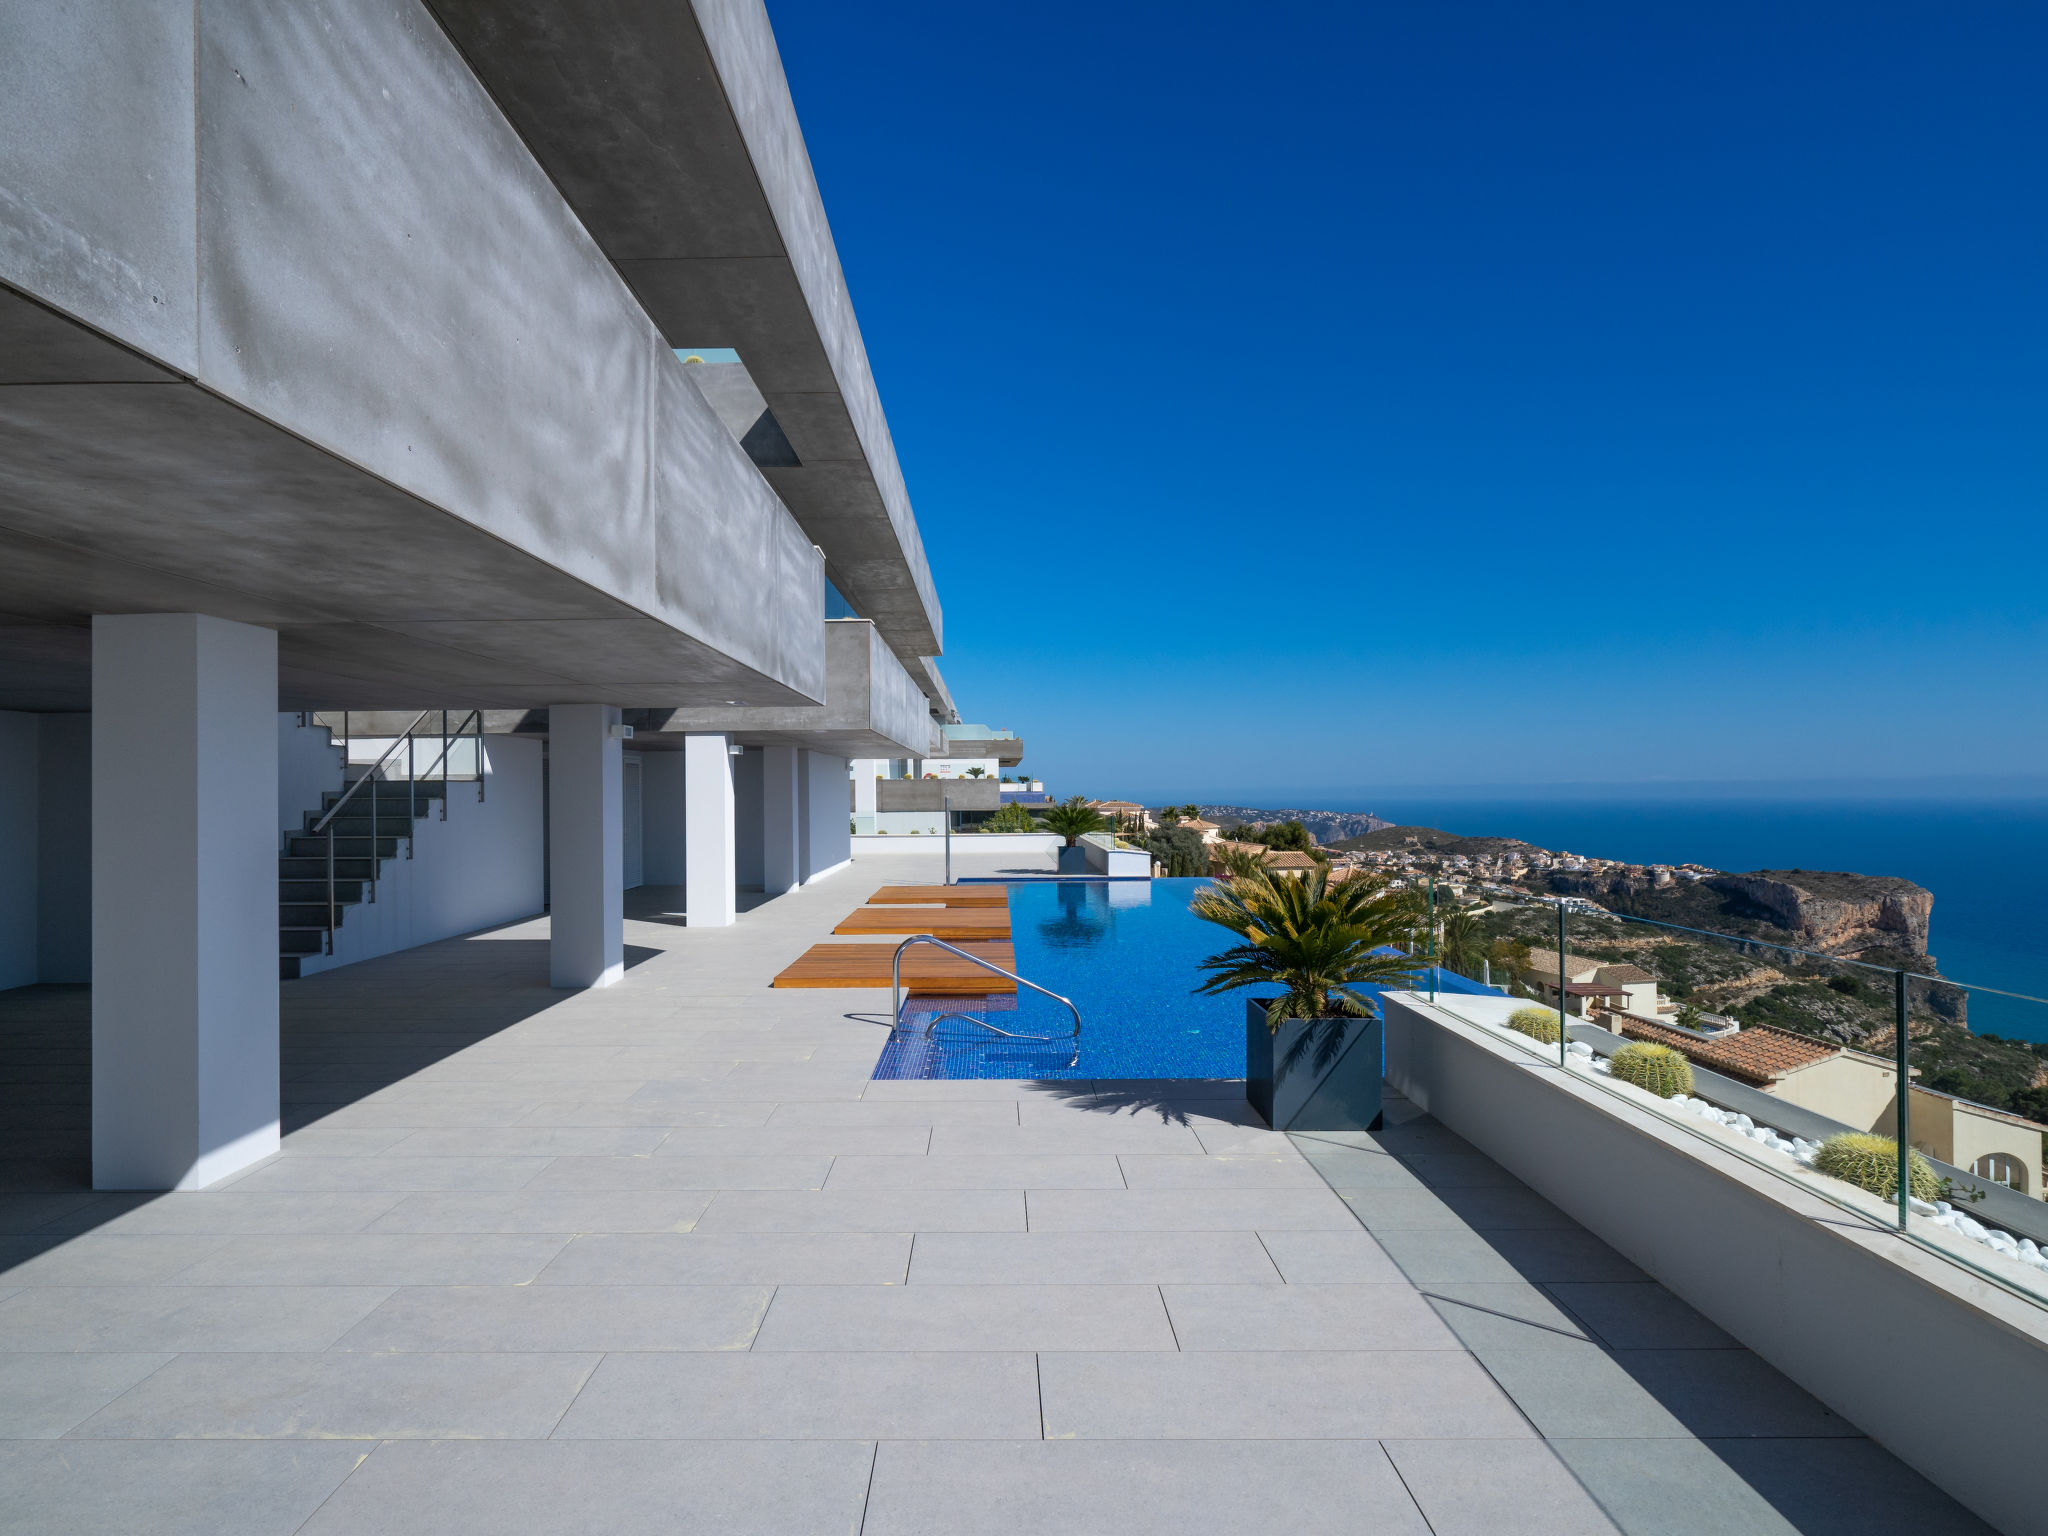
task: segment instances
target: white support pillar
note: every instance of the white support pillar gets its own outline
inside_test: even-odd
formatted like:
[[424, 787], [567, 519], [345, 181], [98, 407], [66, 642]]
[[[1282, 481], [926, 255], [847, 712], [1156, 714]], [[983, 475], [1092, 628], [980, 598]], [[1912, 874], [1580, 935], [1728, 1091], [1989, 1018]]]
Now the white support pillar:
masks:
[[197, 1190], [279, 1150], [277, 638], [271, 630], [194, 614], [94, 616], [92, 654], [92, 1132], [95, 1188]]
[[695, 927], [728, 926], [736, 920], [737, 849], [732, 759], [729, 753], [729, 738], [723, 734], [694, 734], [685, 736], [686, 924]]
[[763, 890], [771, 897], [801, 885], [798, 783], [797, 748], [771, 746], [764, 748], [763, 781]]
[[808, 883], [815, 869], [812, 852], [812, 831], [813, 801], [812, 768], [816, 754], [804, 749], [796, 753], [797, 845], [796, 871], [798, 885]]
[[598, 705], [552, 705], [549, 714], [550, 985], [561, 989], [611, 986], [623, 976], [623, 815], [621, 778], [620, 709]]

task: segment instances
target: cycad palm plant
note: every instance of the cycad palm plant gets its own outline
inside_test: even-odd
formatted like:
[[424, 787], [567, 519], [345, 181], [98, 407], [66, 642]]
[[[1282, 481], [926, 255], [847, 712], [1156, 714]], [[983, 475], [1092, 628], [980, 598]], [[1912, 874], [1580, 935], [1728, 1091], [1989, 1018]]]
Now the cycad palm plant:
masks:
[[1103, 830], [1108, 824], [1104, 817], [1080, 795], [1075, 795], [1057, 804], [1038, 818], [1038, 825], [1043, 829], [1063, 837], [1067, 847], [1077, 846], [1079, 838], [1086, 834]]
[[1366, 984], [1402, 984], [1413, 980], [1417, 962], [1403, 951], [1413, 922], [1405, 906], [1386, 892], [1384, 881], [1358, 876], [1333, 884], [1325, 867], [1297, 877], [1255, 874], [1222, 881], [1197, 894], [1190, 906], [1195, 915], [1233, 931], [1243, 942], [1204, 961], [1201, 968], [1212, 973], [1196, 990], [1204, 995], [1248, 987], [1276, 986], [1284, 989], [1266, 1008], [1267, 1027], [1276, 1032], [1285, 1021], [1369, 1016], [1369, 1004], [1351, 989]]

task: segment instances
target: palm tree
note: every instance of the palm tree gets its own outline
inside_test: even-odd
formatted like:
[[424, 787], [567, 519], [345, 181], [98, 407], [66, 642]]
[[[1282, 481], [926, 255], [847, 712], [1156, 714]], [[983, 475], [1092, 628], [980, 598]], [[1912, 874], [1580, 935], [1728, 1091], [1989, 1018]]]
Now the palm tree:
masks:
[[1451, 911], [1442, 917], [1439, 932], [1438, 961], [1446, 968], [1468, 976], [1480, 969], [1480, 964], [1487, 951], [1484, 937], [1477, 921], [1470, 913], [1460, 908]]
[[1063, 837], [1067, 847], [1077, 847], [1080, 836], [1103, 830], [1107, 823], [1104, 817], [1080, 795], [1074, 795], [1058, 803], [1038, 818], [1037, 823], [1040, 828]]
[[1267, 1006], [1267, 1027], [1276, 1031], [1284, 1021], [1369, 1016], [1369, 1004], [1351, 989], [1364, 984], [1399, 984], [1412, 981], [1417, 965], [1403, 950], [1412, 924], [1404, 903], [1387, 895], [1383, 881], [1360, 876], [1333, 885], [1323, 867], [1299, 878], [1260, 874], [1229, 879], [1197, 894], [1190, 906], [1195, 915], [1229, 929], [1245, 941], [1201, 963], [1212, 974], [1196, 991], [1207, 994], [1248, 987], [1278, 986], [1285, 990]]
[[1262, 852], [1249, 847], [1220, 845], [1211, 845], [1210, 853], [1213, 860], [1221, 865], [1224, 877], [1228, 879], [1255, 878], [1263, 877], [1265, 870]]

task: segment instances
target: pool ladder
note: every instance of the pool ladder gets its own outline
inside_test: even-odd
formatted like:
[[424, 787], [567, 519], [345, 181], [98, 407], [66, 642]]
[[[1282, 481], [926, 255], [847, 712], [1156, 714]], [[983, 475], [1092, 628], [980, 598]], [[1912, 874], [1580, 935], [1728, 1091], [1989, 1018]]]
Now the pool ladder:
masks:
[[[892, 1021], [900, 1026], [902, 1011], [901, 963], [904, 952], [913, 945], [922, 944], [934, 946], [1062, 1004], [1072, 1014], [1074, 1026], [1070, 1035], [1063, 1037], [1024, 1035], [1004, 1030], [968, 1013], [951, 1014], [1009, 1039], [1030, 1040], [1079, 1040], [1083, 1024], [1078, 1009], [1072, 1001], [968, 951], [929, 935], [914, 935], [905, 939], [896, 947], [892, 960]], [[924, 1032], [928, 1037], [932, 1034], [937, 1018], [936, 1013]]]

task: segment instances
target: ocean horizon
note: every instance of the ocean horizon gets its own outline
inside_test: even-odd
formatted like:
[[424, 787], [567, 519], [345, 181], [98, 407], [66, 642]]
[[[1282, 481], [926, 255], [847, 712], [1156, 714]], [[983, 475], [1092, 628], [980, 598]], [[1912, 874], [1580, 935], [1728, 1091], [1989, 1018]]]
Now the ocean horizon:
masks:
[[[1549, 786], [1515, 795], [1479, 796], [1456, 791], [1242, 802], [1346, 811], [1367, 811], [1400, 824], [1427, 825], [1458, 834], [1514, 837], [1550, 849], [1635, 862], [1696, 862], [1731, 871], [1798, 868], [1905, 877], [1933, 893], [1929, 949], [1944, 975], [1966, 985], [2048, 998], [2048, 797], [1830, 797], [1733, 794], [1663, 797], [1612, 785], [1603, 797], [1594, 786]], [[2048, 1006], [1973, 992], [1969, 1003], [1972, 1029], [2032, 1041], [2048, 1041]]]

